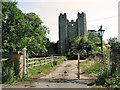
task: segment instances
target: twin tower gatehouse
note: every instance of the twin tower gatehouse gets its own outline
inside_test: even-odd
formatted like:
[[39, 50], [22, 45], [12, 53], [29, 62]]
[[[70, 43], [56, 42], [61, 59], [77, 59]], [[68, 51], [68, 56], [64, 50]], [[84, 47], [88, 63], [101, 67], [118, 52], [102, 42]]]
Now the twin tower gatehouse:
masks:
[[66, 13], [62, 14], [60, 14], [59, 19], [59, 46], [58, 44], [59, 52], [58, 50], [59, 54], [67, 54], [67, 53], [71, 47], [71, 46], [74, 41], [76, 37], [83, 35], [86, 37], [87, 37], [87, 29], [86, 25], [87, 27], [86, 22], [86, 15], [83, 11], [82, 13], [78, 13], [76, 21], [71, 20], [71, 23], [67, 18], [67, 17]]

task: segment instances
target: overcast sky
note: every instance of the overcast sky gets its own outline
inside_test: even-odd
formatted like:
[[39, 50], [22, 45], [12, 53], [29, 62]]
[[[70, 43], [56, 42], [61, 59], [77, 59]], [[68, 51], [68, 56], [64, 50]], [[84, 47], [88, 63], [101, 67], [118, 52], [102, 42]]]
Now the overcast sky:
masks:
[[103, 36], [104, 41], [105, 41], [111, 37], [118, 37], [118, 1], [120, 0], [17, 0], [18, 2], [17, 6], [18, 6], [19, 10], [20, 9], [25, 13], [34, 12], [41, 18], [45, 25], [49, 28], [50, 32], [50, 34], [46, 36], [51, 40], [49, 41], [57, 41], [59, 36], [58, 31], [58, 17], [60, 14], [61, 13], [67, 13], [67, 17], [69, 21], [74, 20], [74, 22], [77, 18], [77, 14], [78, 12], [82, 13], [82, 12], [86, 13], [87, 25], [87, 30], [97, 30], [99, 29], [101, 24], [103, 25], [103, 29], [105, 30], [104, 37]]

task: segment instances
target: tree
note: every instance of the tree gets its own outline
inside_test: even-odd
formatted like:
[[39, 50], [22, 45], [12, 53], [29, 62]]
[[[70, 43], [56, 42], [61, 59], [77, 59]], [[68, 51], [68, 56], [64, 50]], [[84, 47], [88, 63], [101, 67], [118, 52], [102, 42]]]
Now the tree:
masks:
[[47, 50], [46, 46], [49, 41], [47, 37], [46, 39], [46, 33], [48, 32], [48, 28], [44, 25], [41, 24], [43, 23], [42, 21], [36, 14], [31, 12], [32, 13], [25, 14], [16, 6], [17, 2], [12, 2], [12, 1], [10, 2], [2, 2], [2, 44], [3, 52], [7, 53], [11, 53], [13, 51], [20, 51], [25, 47], [29, 50], [27, 51], [32, 51], [40, 53], [45, 53]]
[[23, 42], [25, 39], [25, 41], [24, 45], [21, 46], [26, 46], [30, 52], [31, 51], [32, 51], [40, 53], [45, 53], [47, 50], [46, 46], [48, 41], [47, 37], [46, 39], [46, 35], [48, 28], [44, 25], [42, 25], [43, 22], [42, 21], [35, 13], [31, 12], [31, 13], [26, 14], [25, 18], [27, 23], [29, 27], [32, 27], [28, 30], [30, 31], [27, 31], [27, 37], [23, 38]]
[[90, 53], [96, 51], [96, 47], [97, 48], [94, 44], [95, 43], [93, 43], [89, 40], [87, 39], [83, 36], [79, 37], [76, 38], [72, 48], [73, 48], [73, 53], [75, 51], [79, 53], [80, 54], [82, 54], [80, 56], [84, 58], [85, 55], [85, 57]]
[[48, 53], [53, 54], [58, 54], [58, 42], [55, 43], [54, 41], [49, 43], [49, 48], [48, 46], [49, 50]]
[[111, 38], [107, 40], [109, 45], [110, 45], [112, 49], [116, 49], [120, 48], [120, 43], [116, 37], [113, 38], [109, 37]]
[[[101, 51], [101, 40], [99, 34], [98, 35], [97, 31], [93, 30], [88, 30], [88, 40], [89, 40], [97, 46], [95, 47], [97, 47], [95, 51], [100, 53]], [[107, 49], [105, 45], [103, 44], [106, 42], [102, 41], [103, 47], [103, 51], [106, 55], [107, 53]]]
[[20, 35], [22, 33], [20, 32], [26, 29], [24, 29], [26, 24], [25, 23], [24, 15], [16, 6], [17, 2], [2, 2], [2, 43], [3, 47], [2, 47], [4, 51], [8, 53], [14, 51], [16, 51], [17, 48], [15, 44], [17, 44], [20, 39], [22, 36], [24, 37], [24, 33], [23, 35]]
[[95, 33], [98, 31], [93, 30], [95, 31], [91, 30], [88, 30], [88, 40], [89, 40], [95, 44], [97, 45], [100, 44], [100, 38], [98, 34], [99, 33]]

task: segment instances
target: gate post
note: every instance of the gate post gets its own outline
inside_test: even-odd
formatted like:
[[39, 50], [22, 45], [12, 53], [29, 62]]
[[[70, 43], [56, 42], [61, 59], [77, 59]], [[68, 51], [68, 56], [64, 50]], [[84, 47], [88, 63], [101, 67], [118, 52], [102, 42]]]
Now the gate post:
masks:
[[78, 51], [78, 79], [80, 79], [80, 51]]
[[28, 49], [24, 48], [23, 49], [23, 77], [26, 73], [26, 50]]
[[52, 63], [51, 62], [51, 67], [53, 67], [53, 55], [51, 55]]
[[107, 45], [108, 55], [108, 69], [109, 73], [111, 73], [110, 60], [110, 45]]
[[28, 65], [29, 61], [29, 54], [27, 52], [27, 79], [29, 76], [29, 63]]

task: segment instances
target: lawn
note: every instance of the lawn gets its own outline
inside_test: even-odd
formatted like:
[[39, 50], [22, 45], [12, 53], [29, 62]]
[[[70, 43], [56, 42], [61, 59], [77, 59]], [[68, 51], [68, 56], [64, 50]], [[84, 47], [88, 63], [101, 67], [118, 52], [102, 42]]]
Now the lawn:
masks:
[[[53, 70], [58, 66], [64, 62], [64, 58], [66, 57], [62, 57], [61, 59], [57, 60], [55, 60], [53, 61], [53, 67], [51, 67], [51, 63], [46, 64], [41, 66], [31, 68], [30, 70], [29, 68], [29, 77], [32, 77], [41, 75], [45, 75], [49, 73], [49, 72]], [[57, 61], [57, 64], [55, 63], [54, 62], [55, 61], [56, 62]], [[38, 64], [38, 63], [37, 62], [37, 64]]]

